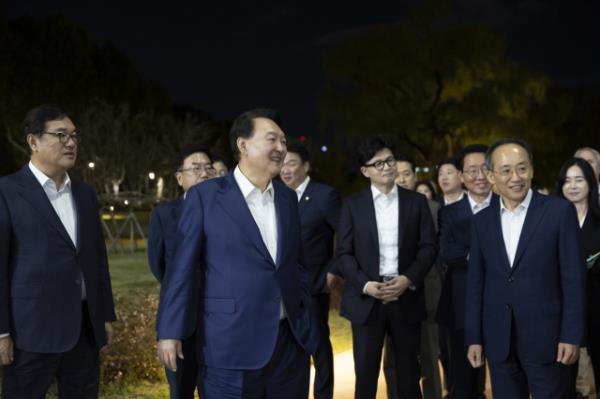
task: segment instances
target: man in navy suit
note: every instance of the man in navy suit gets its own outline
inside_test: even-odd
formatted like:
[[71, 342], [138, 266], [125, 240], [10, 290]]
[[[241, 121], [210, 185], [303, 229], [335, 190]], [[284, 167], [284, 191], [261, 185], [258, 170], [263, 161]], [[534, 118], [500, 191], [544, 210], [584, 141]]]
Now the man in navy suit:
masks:
[[[309, 275], [302, 261], [301, 233], [296, 194], [282, 183], [271, 179], [279, 174], [286, 154], [286, 136], [279, 126], [274, 110], [256, 109], [242, 113], [234, 122], [230, 132], [230, 145], [240, 163], [231, 174], [193, 186], [187, 193], [178, 225], [179, 244], [172, 267], [167, 268], [163, 281], [158, 321], [158, 356], [165, 365], [173, 370], [177, 369], [176, 357], [182, 357], [181, 340], [189, 335], [190, 318], [197, 317], [201, 368], [199, 380], [202, 398], [273, 398], [277, 397], [306, 398], [308, 394], [309, 374], [309, 354], [315, 351], [318, 338], [312, 322]], [[203, 281], [198, 293], [194, 292], [195, 274], [199, 264]], [[193, 315], [193, 296], [200, 293], [200, 311]]]
[[[178, 199], [161, 205], [153, 210], [149, 229], [148, 246], [148, 260], [150, 269], [158, 281], [162, 282], [166, 270], [171, 264], [178, 244], [176, 230], [177, 224], [183, 203], [183, 199]], [[192, 328], [194, 332], [183, 340], [182, 347], [184, 358], [178, 362], [178, 372], [173, 372], [166, 367], [165, 371], [170, 388], [170, 398], [193, 398], [197, 383], [198, 366], [196, 356], [195, 319]], [[183, 198], [192, 186], [215, 176], [214, 170], [208, 150], [200, 147], [187, 147], [182, 149], [177, 159], [175, 176], [179, 185], [184, 191]]]
[[110, 323], [115, 320], [115, 316], [106, 251], [99, 215], [99, 208], [94, 189], [66, 173], [75, 165], [78, 144], [81, 139], [71, 119], [59, 107], [43, 105], [29, 111], [24, 122], [25, 137], [30, 150], [30, 162], [19, 171], [0, 180], [0, 361], [3, 366], [2, 398], [43, 398], [55, 377], [58, 382], [59, 398], [97, 398], [99, 383], [99, 349], [107, 343], [112, 331]]
[[448, 387], [451, 399], [468, 399], [485, 398], [484, 393], [485, 384], [479, 384], [481, 380], [485, 381], [485, 367], [473, 368], [467, 359], [464, 341], [464, 317], [466, 286], [470, 239], [470, 227], [473, 215], [488, 207], [492, 198], [491, 186], [486, 176], [485, 157], [487, 146], [475, 144], [463, 149], [458, 158], [459, 176], [467, 191], [462, 199], [440, 209], [440, 249], [441, 259], [447, 266], [442, 293], [438, 309], [438, 321], [450, 330], [450, 372]]
[[330, 297], [330, 289], [338, 279], [336, 275], [330, 272], [333, 267], [332, 260], [334, 249], [334, 234], [337, 228], [341, 203], [339, 194], [331, 187], [316, 182], [309, 177], [310, 161], [307, 149], [301, 143], [290, 143], [287, 148], [287, 152], [281, 172], [281, 178], [285, 184], [296, 192], [298, 199], [305, 264], [310, 273], [312, 299], [311, 304], [313, 312], [316, 318], [319, 335], [319, 345], [313, 357], [315, 369], [314, 394], [315, 399], [331, 399], [333, 395], [334, 372], [333, 367], [333, 356], [328, 321]]
[[566, 365], [572, 364], [578, 359], [578, 350], [584, 337], [586, 310], [586, 273], [576, 212], [573, 205], [563, 199], [541, 195], [530, 189], [533, 176], [533, 158], [526, 143], [516, 139], [503, 139], [491, 145], [486, 155], [487, 176], [501, 198], [474, 216], [471, 233], [465, 312], [465, 343], [468, 347], [468, 358], [473, 367], [482, 367], [484, 352], [489, 364], [494, 398], [530, 398], [563, 398], [567, 391]]
[[361, 173], [370, 180], [370, 187], [346, 199], [343, 205], [338, 229], [337, 256], [338, 265], [346, 281], [341, 304], [341, 314], [352, 322], [353, 350], [356, 379], [355, 397], [362, 399], [375, 398], [385, 334], [389, 334], [396, 365], [396, 379], [400, 398], [421, 398], [419, 385], [420, 371], [418, 359], [420, 344], [421, 323], [426, 319], [424, 280], [436, 258], [437, 248], [434, 226], [426, 198], [421, 194], [399, 187], [394, 183], [396, 162], [391, 146], [385, 139], [374, 137], [364, 141], [359, 147], [358, 152]]

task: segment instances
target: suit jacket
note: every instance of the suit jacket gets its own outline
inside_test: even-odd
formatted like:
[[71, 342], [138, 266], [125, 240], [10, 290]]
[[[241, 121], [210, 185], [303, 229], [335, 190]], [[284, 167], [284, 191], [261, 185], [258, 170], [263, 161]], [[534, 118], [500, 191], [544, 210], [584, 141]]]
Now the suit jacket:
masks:
[[[600, 310], [600, 260], [596, 260], [595, 264], [592, 269], [588, 270], [588, 320], [591, 332], [600, 331], [600, 321], [598, 317]], [[595, 215], [588, 211], [588, 214], [581, 229], [582, 235], [582, 241], [584, 253], [584, 259], [587, 259], [590, 255], [594, 255], [600, 251], [600, 217]], [[589, 333], [588, 340], [595, 342], [600, 342], [600, 336], [594, 336]]]
[[168, 267], [162, 283], [158, 328], [159, 339], [182, 339], [189, 334], [188, 327], [193, 305], [194, 275], [198, 264], [201, 269], [204, 283], [201, 288], [197, 330], [201, 341], [201, 363], [211, 367], [234, 369], [260, 369], [271, 359], [278, 336], [280, 307], [283, 302], [292, 331], [299, 344], [308, 352], [314, 352], [318, 338], [311, 324], [309, 275], [301, 260], [301, 234], [296, 193], [278, 181], [273, 181], [275, 206], [277, 215], [278, 245], [276, 262], [272, 260], [234, 176], [231, 172], [226, 176], [200, 183], [188, 191], [178, 226], [178, 238], [180, 243], [172, 267]]
[[80, 335], [82, 308], [81, 274], [85, 282], [88, 307], [96, 343], [101, 348], [106, 342], [104, 322], [115, 320], [115, 316], [106, 251], [99, 215], [99, 206], [93, 188], [76, 179], [71, 179], [72, 196], [77, 216], [77, 248], [73, 243], [41, 186], [27, 165], [19, 171], [0, 179], [0, 333], [10, 333], [17, 348], [27, 351], [45, 353], [60, 353], [68, 351], [76, 345]]
[[299, 202], [299, 211], [305, 264], [310, 273], [311, 285], [311, 290], [313, 294], [321, 293], [326, 281], [326, 274], [333, 268], [334, 236], [338, 224], [341, 202], [339, 194], [331, 187], [315, 182], [311, 178]]
[[[363, 293], [363, 288], [368, 281], [380, 281], [379, 266], [380, 261], [378, 235], [372, 192], [370, 187], [344, 200], [339, 225], [337, 247], [338, 264], [346, 281], [344, 288], [340, 314], [353, 322], [361, 324], [367, 320], [375, 302], [374, 298]], [[417, 290], [406, 290], [399, 300], [407, 321], [411, 323], [422, 322], [426, 317], [426, 313], [423, 280], [435, 261], [437, 250], [434, 226], [426, 198], [421, 194], [398, 187], [399, 217], [398, 234], [398, 273], [404, 275], [410, 279]]]
[[465, 345], [482, 344], [489, 359], [493, 361], [502, 361], [507, 358], [511, 344], [511, 329], [518, 344], [520, 354], [537, 363], [555, 362], [558, 342], [580, 345], [584, 339], [586, 307], [585, 293], [586, 281], [585, 265], [582, 254], [580, 230], [573, 205], [562, 199], [545, 196], [533, 192], [520, 237], [513, 266], [509, 264], [502, 233], [499, 201], [494, 201], [491, 205], [474, 216], [471, 232], [466, 298], [465, 331]]
[[166, 267], [167, 261], [173, 260], [177, 243], [177, 224], [183, 203], [182, 199], [178, 199], [173, 201], [163, 204], [155, 208], [152, 213], [149, 229], [147, 252], [150, 269], [153, 274], [159, 282], [162, 282]]

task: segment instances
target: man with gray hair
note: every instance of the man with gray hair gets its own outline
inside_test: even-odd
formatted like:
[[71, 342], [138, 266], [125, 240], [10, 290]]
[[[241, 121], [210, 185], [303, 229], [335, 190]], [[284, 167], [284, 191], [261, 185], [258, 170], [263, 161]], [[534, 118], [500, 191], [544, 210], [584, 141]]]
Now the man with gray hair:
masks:
[[[574, 152], [574, 157], [583, 159], [587, 161], [592, 167], [597, 179], [600, 183], [600, 152], [594, 148], [588, 147], [581, 147]], [[600, 196], [600, 187], [599, 189], [599, 198]]]

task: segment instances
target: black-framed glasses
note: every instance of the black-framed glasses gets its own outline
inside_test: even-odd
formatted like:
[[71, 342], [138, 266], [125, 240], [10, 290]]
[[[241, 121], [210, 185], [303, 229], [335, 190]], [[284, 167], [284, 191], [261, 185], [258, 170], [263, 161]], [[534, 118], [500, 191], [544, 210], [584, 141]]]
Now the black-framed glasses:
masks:
[[395, 167], [397, 161], [396, 160], [393, 156], [391, 156], [384, 160], [379, 160], [370, 164], [366, 164], [363, 166], [368, 167], [374, 167], [376, 170], [381, 171], [383, 170], [386, 164], [389, 168]]
[[208, 174], [212, 174], [215, 170], [212, 164], [207, 164], [203, 165], [196, 165], [186, 168], [182, 168], [177, 171], [182, 172], [191, 172], [192, 174], [199, 175], [205, 172]]
[[70, 134], [62, 132], [42, 132], [42, 134], [47, 134], [52, 135], [58, 138], [58, 139], [61, 144], [66, 144], [71, 138], [75, 144], [79, 144], [80, 143], [82, 138], [79, 134], [75, 133]]

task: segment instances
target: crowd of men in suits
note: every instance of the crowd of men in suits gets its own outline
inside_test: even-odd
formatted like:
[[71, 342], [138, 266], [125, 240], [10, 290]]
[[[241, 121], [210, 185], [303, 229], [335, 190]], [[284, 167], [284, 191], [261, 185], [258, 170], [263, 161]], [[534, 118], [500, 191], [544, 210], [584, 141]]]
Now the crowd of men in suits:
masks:
[[[328, 320], [331, 290], [343, 284], [340, 314], [351, 322], [356, 399], [375, 398], [382, 358], [389, 398], [441, 398], [444, 389], [451, 398], [485, 398], [485, 366], [487, 361], [494, 398], [574, 398], [579, 348], [587, 344], [588, 272], [596, 266], [582, 248], [581, 228], [585, 223], [569, 200], [540, 194], [532, 188], [533, 156], [526, 142], [506, 138], [489, 145], [469, 145], [455, 158], [439, 162], [437, 181], [444, 195], [434, 201], [435, 184], [417, 181], [414, 161], [395, 152], [394, 144], [377, 135], [364, 140], [357, 148], [358, 169], [370, 186], [342, 200], [335, 189], [312, 180], [309, 152], [299, 143], [289, 143], [274, 110], [256, 109], [241, 113], [231, 127], [229, 141], [237, 164], [232, 170], [203, 147], [185, 147], [174, 164], [175, 178], [184, 191], [181, 198], [153, 209], [149, 231], [148, 258], [151, 271], [162, 286], [157, 317], [157, 355], [165, 367], [171, 398], [226, 398], [308, 398], [310, 356], [316, 369], [314, 398], [333, 398], [333, 357]], [[71, 118], [61, 108], [40, 105], [27, 113], [23, 129], [32, 160], [18, 172], [0, 179], [0, 321], [0, 359], [3, 367], [2, 398], [44, 398], [51, 382], [57, 379], [60, 398], [94, 398], [98, 396], [99, 349], [109, 341], [115, 316], [106, 253], [98, 214], [99, 206], [92, 188], [66, 173], [74, 166], [80, 137]], [[586, 147], [575, 155], [588, 161], [578, 167], [595, 178], [586, 182], [597, 207], [600, 154]], [[439, 360], [443, 366], [443, 378], [439, 375]]]

